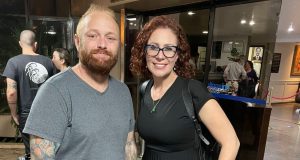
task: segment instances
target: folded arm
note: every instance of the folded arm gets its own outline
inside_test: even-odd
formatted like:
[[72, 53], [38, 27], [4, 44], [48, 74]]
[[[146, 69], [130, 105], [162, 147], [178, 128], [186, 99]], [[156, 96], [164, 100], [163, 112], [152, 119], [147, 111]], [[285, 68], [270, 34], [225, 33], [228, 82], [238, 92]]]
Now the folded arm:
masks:
[[221, 151], [219, 156], [219, 160], [235, 160], [235, 159], [237, 155], [240, 144], [240, 143], [233, 127], [217, 101], [213, 99], [212, 99], [205, 103], [205, 104], [199, 113], [200, 118], [216, 140], [220, 143], [221, 147]]
[[32, 135], [30, 137], [30, 141], [31, 159], [34, 160], [46, 160], [44, 159], [50, 160], [54, 160], [55, 158], [56, 153], [60, 145], [59, 143], [54, 142], [44, 139], [43, 138]]

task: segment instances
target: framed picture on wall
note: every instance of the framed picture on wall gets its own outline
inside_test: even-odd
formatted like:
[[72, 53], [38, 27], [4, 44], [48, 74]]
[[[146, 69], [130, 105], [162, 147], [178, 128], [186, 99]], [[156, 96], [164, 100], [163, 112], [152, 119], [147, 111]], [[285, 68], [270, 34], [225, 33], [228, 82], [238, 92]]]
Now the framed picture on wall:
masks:
[[252, 46], [251, 52], [252, 50], [251, 56], [252, 54], [251, 59], [252, 61], [257, 62], [261, 62], [262, 60], [264, 49], [263, 47], [255, 46], [253, 48]]
[[240, 55], [243, 54], [244, 46], [242, 41], [230, 41], [226, 42], [227, 41], [223, 42], [222, 52], [228, 53], [232, 53], [231, 52], [234, 47]]
[[291, 69], [291, 76], [300, 76], [300, 45], [296, 45], [295, 48], [293, 58]]
[[271, 69], [271, 73], [278, 73], [279, 72], [281, 57], [281, 53], [273, 53], [273, 56]]
[[232, 48], [232, 43], [234, 42], [223, 42], [223, 47], [222, 52], [229, 53], [231, 52]]
[[232, 48], [236, 48], [238, 53], [241, 55], [244, 55], [243, 49], [244, 51], [244, 46], [242, 41], [237, 41], [232, 44]]
[[211, 57], [211, 58], [216, 59], [220, 59], [221, 57], [222, 43], [222, 41], [217, 41], [213, 42], [213, 51]]

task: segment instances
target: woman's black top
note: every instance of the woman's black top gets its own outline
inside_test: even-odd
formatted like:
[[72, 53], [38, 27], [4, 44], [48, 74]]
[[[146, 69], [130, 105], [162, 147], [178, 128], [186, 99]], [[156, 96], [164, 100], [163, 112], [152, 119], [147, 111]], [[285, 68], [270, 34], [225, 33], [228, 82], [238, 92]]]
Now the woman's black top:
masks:
[[[182, 91], [184, 83], [188, 83], [183, 77], [178, 77], [175, 81], [159, 101], [154, 112], [150, 113], [154, 106], [154, 103], [150, 93], [153, 83], [152, 79], [148, 84], [146, 88], [145, 93], [141, 101], [141, 106], [137, 122], [137, 128], [140, 135], [145, 141], [146, 145], [143, 160], [193, 160], [198, 158], [198, 151], [195, 139], [196, 134], [194, 125], [186, 110], [182, 96]], [[190, 80], [189, 86], [193, 99], [193, 101], [197, 114], [202, 107], [209, 99], [213, 98], [201, 82], [194, 80]]]

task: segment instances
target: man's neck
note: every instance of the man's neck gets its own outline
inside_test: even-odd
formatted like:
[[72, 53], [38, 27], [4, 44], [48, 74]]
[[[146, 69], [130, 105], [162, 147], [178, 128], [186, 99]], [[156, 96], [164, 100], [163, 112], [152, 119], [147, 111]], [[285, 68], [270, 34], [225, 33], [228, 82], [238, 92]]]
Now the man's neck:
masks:
[[34, 49], [24, 48], [22, 50], [22, 54], [27, 55], [38, 55], [32, 50]]
[[108, 81], [109, 75], [105, 75], [97, 73], [91, 72], [87, 67], [80, 63], [78, 64], [72, 68], [75, 73], [85, 82], [93, 88], [99, 91], [100, 92], [104, 92], [108, 86]]
[[68, 67], [64, 65], [63, 65], [58, 69], [61, 71], [63, 71], [67, 69]]

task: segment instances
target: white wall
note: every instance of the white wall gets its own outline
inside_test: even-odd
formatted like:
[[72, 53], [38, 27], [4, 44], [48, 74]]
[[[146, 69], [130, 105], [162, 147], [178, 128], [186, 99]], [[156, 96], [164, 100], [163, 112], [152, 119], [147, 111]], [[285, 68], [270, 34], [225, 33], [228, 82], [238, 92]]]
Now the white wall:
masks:
[[[298, 82], [300, 82], [300, 76], [290, 76], [292, 61], [295, 47], [296, 43], [276, 43], [275, 48], [275, 53], [281, 53], [281, 58], [279, 72], [277, 73], [271, 73], [269, 88], [273, 87], [272, 96], [275, 97], [279, 97], [284, 98], [289, 97], [295, 94], [297, 90], [298, 86]], [[272, 102], [276, 103], [277, 102], [292, 102], [294, 101], [294, 97], [286, 99], [278, 99], [272, 98]]]

